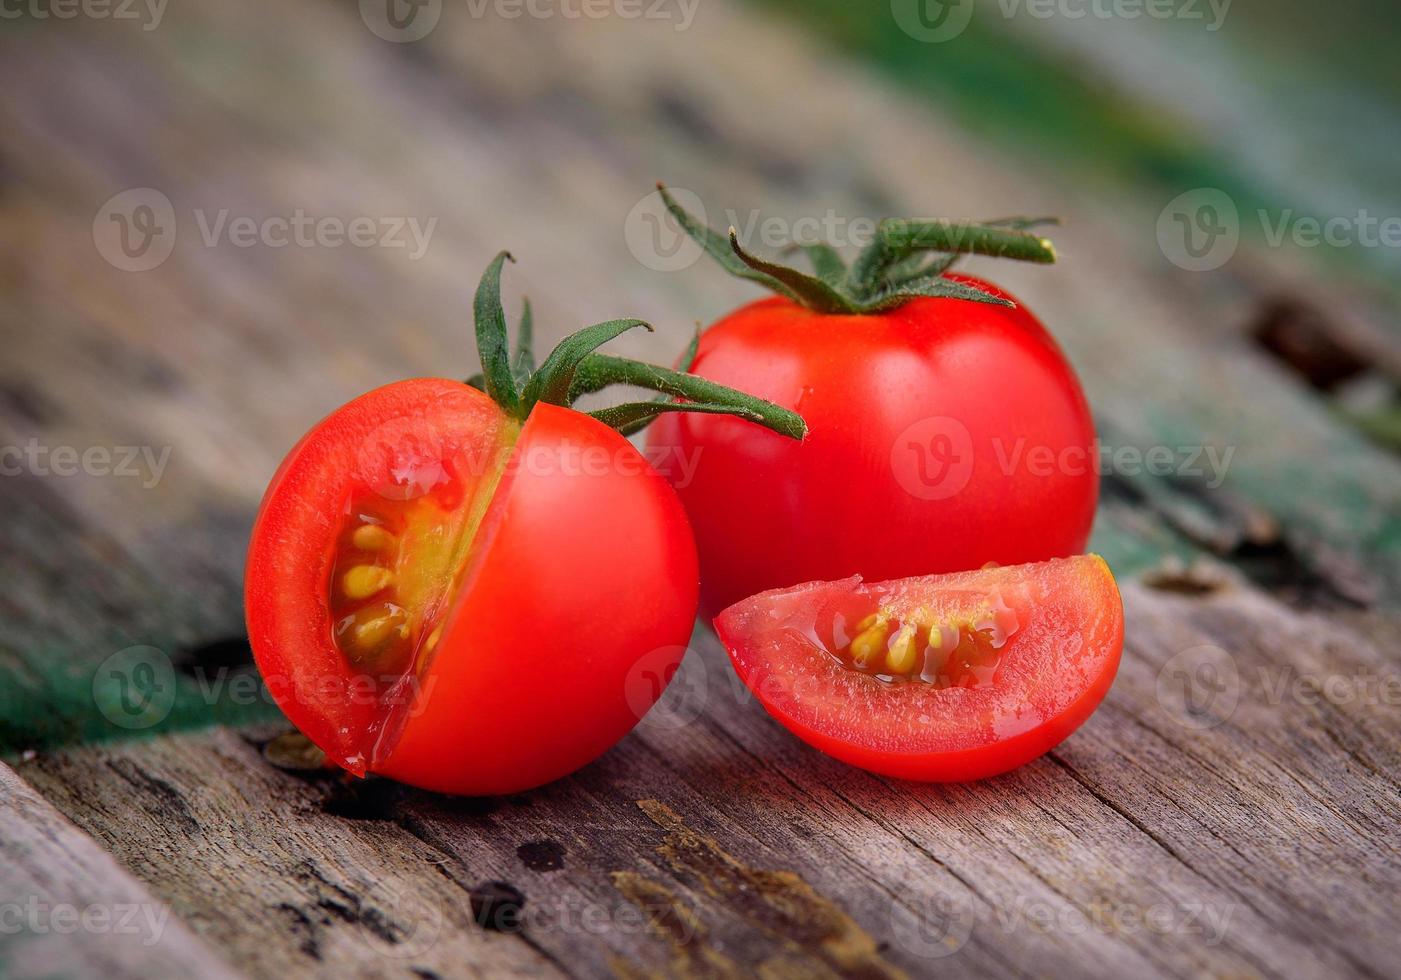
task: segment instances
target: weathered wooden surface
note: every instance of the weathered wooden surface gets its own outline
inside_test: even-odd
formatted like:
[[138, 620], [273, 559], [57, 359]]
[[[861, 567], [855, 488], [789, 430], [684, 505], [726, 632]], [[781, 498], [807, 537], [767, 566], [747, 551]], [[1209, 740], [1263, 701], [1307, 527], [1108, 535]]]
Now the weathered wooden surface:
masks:
[[[1401, 955], [1393, 914], [1401, 897], [1401, 815], [1397, 808], [1401, 683], [1394, 671], [1396, 625], [1362, 613], [1340, 618], [1294, 612], [1248, 587], [1228, 582], [1201, 596], [1136, 586], [1128, 589], [1129, 643], [1123, 670], [1103, 710], [1052, 755], [1008, 776], [968, 787], [925, 787], [877, 778], [832, 762], [790, 738], [735, 687], [713, 639], [703, 633], [675, 688], [632, 738], [576, 776], [537, 792], [505, 800], [455, 801], [379, 783], [356, 788], [279, 772], [261, 758], [259, 733], [222, 730], [43, 755], [19, 770], [217, 945], [257, 975], [506, 969], [603, 975], [616, 968], [712, 974], [795, 971], [888, 975], [950, 970], [960, 975], [1387, 976]], [[523, 929], [513, 938], [484, 934], [470, 924], [468, 890], [486, 880], [508, 880], [527, 895]]]
[[[252, 975], [842, 974], [1388, 976], [1401, 959], [1398, 833], [1401, 463], [1339, 418], [1334, 394], [1307, 383], [1308, 361], [1283, 363], [1253, 338], [1279, 319], [1347, 346], [1381, 385], [1399, 377], [1393, 297], [1257, 243], [1212, 274], [1185, 273], [1166, 261], [1153, 232], [1162, 204], [1188, 185], [1147, 191], [1058, 169], [974, 136], [914, 90], [892, 87], [748, 7], [708, 1], [685, 32], [671, 22], [473, 18], [447, 4], [436, 31], [413, 45], [381, 42], [348, 5], [172, 4], [158, 30], [113, 21], [8, 21], [0, 39], [0, 446], [144, 447], [155, 454], [130, 476], [0, 476], [1, 745], [20, 774], [90, 835], [209, 947], [207, 973], [225, 961]], [[1062, 213], [1060, 268], [995, 270], [1048, 321], [1082, 374], [1110, 447], [1232, 454], [1224, 474], [1111, 472], [1094, 542], [1129, 584], [1126, 662], [1104, 708], [1061, 749], [1022, 771], [973, 787], [917, 787], [879, 779], [827, 760], [787, 736], [738, 690], [707, 633], [664, 706], [614, 752], [569, 780], [510, 801], [455, 802], [373, 783], [357, 790], [272, 769], [258, 751], [276, 714], [255, 695], [239, 644], [241, 557], [256, 500], [282, 453], [311, 422], [362, 390], [405, 375], [469, 373], [468, 295], [480, 267], [503, 245], [518, 255], [507, 288], [532, 295], [545, 343], [584, 323], [627, 313], [651, 318], [659, 333], [617, 347], [665, 361], [692, 326], [753, 295], [702, 264], [673, 273], [647, 268], [627, 216], [657, 177], [701, 194], [716, 224], [750, 215], [878, 217], [888, 213]], [[205, 245], [200, 229], [224, 208], [234, 215], [437, 219], [421, 259], [400, 248]], [[173, 255], [153, 271], [122, 271], [94, 248], [93, 221], [114, 193], [146, 186], [169, 197], [179, 226]], [[527, 895], [524, 929], [499, 935], [473, 924], [469, 890], [495, 878]], [[168, 701], [129, 703], [125, 688], [145, 664]], [[1208, 573], [1152, 572], [1166, 556], [1219, 561]], [[32, 892], [24, 867], [0, 870], [0, 895]]]
[[87, 975], [114, 978], [182, 978], [197, 974], [213, 978], [237, 976], [221, 964], [216, 953], [198, 941], [172, 911], [12, 772], [0, 764], [0, 860], [4, 861], [3, 896], [0, 900], [0, 974], [16, 979]]

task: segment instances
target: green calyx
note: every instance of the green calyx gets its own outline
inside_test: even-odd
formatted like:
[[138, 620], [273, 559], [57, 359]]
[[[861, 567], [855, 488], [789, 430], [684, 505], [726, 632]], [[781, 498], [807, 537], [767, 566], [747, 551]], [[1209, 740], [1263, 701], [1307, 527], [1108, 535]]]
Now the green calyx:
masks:
[[887, 218], [879, 223], [874, 238], [848, 267], [836, 250], [827, 244], [794, 245], [804, 251], [813, 271], [809, 273], [755, 256], [741, 247], [734, 227], [724, 236], [693, 218], [659, 182], [658, 191], [670, 214], [684, 231], [731, 274], [747, 279], [814, 311], [831, 314], [867, 314], [888, 311], [918, 296], [954, 298], [1012, 307], [1013, 303], [976, 287], [946, 278], [945, 274], [962, 255], [972, 254], [1049, 264], [1057, 260], [1051, 241], [1028, 230], [1039, 225], [1058, 223], [1054, 218], [1012, 218], [979, 223]]
[[502, 268], [512, 257], [503, 250], [488, 265], [474, 297], [475, 329], [483, 370], [466, 383], [485, 392], [510, 416], [524, 422], [535, 406], [542, 403], [570, 407], [579, 397], [620, 383], [659, 392], [659, 397], [586, 412], [627, 436], [640, 430], [664, 412], [689, 412], [731, 415], [757, 423], [789, 438], [802, 439], [808, 430], [800, 415], [771, 403], [686, 373], [694, 359], [700, 335], [694, 335], [678, 371], [596, 352], [597, 348], [629, 330], [639, 327], [651, 331], [653, 327], [638, 319], [616, 319], [589, 326], [565, 338], [537, 368], [533, 350], [533, 319], [528, 301], [523, 304], [514, 353], [510, 350], [507, 321], [500, 293]]

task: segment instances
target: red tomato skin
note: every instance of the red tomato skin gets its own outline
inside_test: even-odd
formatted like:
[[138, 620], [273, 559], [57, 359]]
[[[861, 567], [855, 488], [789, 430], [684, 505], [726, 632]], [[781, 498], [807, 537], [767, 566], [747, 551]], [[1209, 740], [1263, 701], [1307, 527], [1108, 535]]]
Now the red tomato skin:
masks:
[[[810, 432], [801, 444], [731, 417], [672, 414], [650, 427], [649, 451], [676, 486], [694, 526], [701, 560], [703, 614], [708, 616], [745, 596], [770, 588], [860, 574], [873, 581], [979, 567], [990, 560], [1009, 565], [1080, 553], [1087, 542], [1098, 496], [1093, 422], [1084, 395], [1067, 361], [1044, 327], [1020, 304], [1014, 309], [952, 299], [918, 298], [886, 314], [854, 316], [822, 316], [779, 297], [744, 306], [703, 332], [692, 373], [778, 403], [803, 415]], [[943, 472], [918, 448], [943, 434], [950, 436], [958, 464]], [[1069, 461], [1043, 473], [1026, 454], [1033, 451]], [[950, 276], [1004, 294], [998, 288], [967, 276]]]
[[246, 618], [257, 664], [276, 701], [294, 724], [336, 762], [356, 774], [381, 773], [425, 789], [468, 795], [522, 791], [566, 775], [604, 752], [630, 730], [660, 694], [687, 649], [698, 602], [698, 565], [688, 520], [671, 487], [618, 432], [581, 413], [550, 405], [538, 405], [520, 431], [509, 465], [481, 524], [456, 598], [445, 616], [442, 641], [416, 684], [417, 695], [390, 724], [391, 735], [377, 752], [366, 751], [366, 734], [385, 722], [379, 702], [356, 691], [357, 678], [334, 643], [327, 600], [335, 557], [334, 541], [351, 487], [386, 480], [375, 432], [408, 419], [417, 442], [473, 450], [491, 446], [508, 422], [487, 396], [457, 381], [417, 378], [385, 386], [350, 402], [313, 428], [288, 455], [271, 482], [256, 520], [245, 575]]
[[[1023, 566], [875, 584], [918, 596], [965, 584], [1023, 577], [1031, 582], [1005, 586], [1008, 596], [1031, 597], [1032, 605], [1022, 602], [1023, 629], [1045, 630], [1026, 620], [1036, 603], [1054, 602], [1057, 627], [1069, 621], [1081, 629], [1079, 646], [1067, 657], [1064, 636], [1050, 629], [1060, 644], [1037, 677], [1037, 664], [1024, 662], [1004, 665], [997, 682], [1013, 690], [933, 691], [915, 682], [902, 682], [897, 691], [874, 686], [881, 683], [825, 661], [814, 665], [809, 658], [826, 656], [780, 638], [764, 646], [755, 633], [774, 621], [776, 607], [818, 603], [818, 595], [859, 587], [859, 579], [806, 585], [760, 594], [724, 610], [715, 621], [716, 631], [740, 676], [771, 716], [804, 742], [841, 761], [875, 773], [917, 782], [963, 782], [991, 777], [1018, 768], [1060, 744], [1089, 718], [1111, 688], [1120, 661], [1124, 635], [1122, 602], [1115, 581], [1101, 557], [1090, 555]], [[895, 749], [880, 744], [879, 734], [906, 723], [911, 712], [928, 712], [937, 722], [928, 735]], [[815, 709], [792, 696], [792, 675], [806, 672], [825, 688], [825, 697], [841, 706], [831, 713]], [[990, 734], [1014, 719], [988, 707], [1008, 704], [1037, 713], [1039, 724], [1001, 739]], [[1009, 645], [1007, 657], [1026, 657], [1028, 651]]]
[[[683, 509], [668, 484], [619, 433], [585, 414], [540, 404], [523, 427], [515, 452], [521, 465], [503, 481], [462, 594], [447, 623], [442, 647], [423, 680], [422, 702], [404, 728], [398, 744], [379, 772], [423, 788], [463, 795], [501, 794], [532, 788], [571, 773], [603, 753], [632, 729], [678, 667], [693, 629], [698, 600], [699, 574], [693, 538]], [[552, 462], [585, 452], [610, 462], [595, 471]], [[528, 453], [546, 461], [539, 468], [529, 463]]]
[[315, 425], [286, 456], [270, 482], [256, 516], [245, 567], [245, 617], [256, 662], [267, 688], [290, 721], [333, 759], [360, 776], [366, 772], [356, 738], [373, 723], [379, 705], [365, 693], [331, 640], [332, 626], [327, 600], [335, 555], [332, 539], [344, 508], [347, 488], [358, 479], [372, 478], [380, 442], [375, 435], [388, 420], [407, 420], [424, 439], [452, 445], [470, 445], [490, 441], [506, 421], [500, 409], [479, 391], [447, 379], [412, 379], [383, 386], [352, 400]]

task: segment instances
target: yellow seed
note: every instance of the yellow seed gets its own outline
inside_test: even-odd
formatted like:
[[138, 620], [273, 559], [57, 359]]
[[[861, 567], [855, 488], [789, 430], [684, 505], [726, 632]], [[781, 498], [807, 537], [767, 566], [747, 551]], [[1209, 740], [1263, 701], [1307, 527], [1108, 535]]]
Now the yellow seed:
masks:
[[393, 580], [393, 574], [389, 569], [368, 565], [358, 565], [348, 570], [343, 577], [342, 584], [345, 595], [351, 599], [362, 599], [369, 598], [389, 585]]
[[915, 626], [907, 624], [899, 629], [889, 645], [886, 662], [889, 673], [899, 675], [908, 675], [915, 669], [918, 652]]
[[431, 652], [436, 646], [441, 636], [442, 626], [440, 623], [431, 633], [428, 637], [425, 644], [425, 649]]
[[888, 622], [882, 617], [877, 616], [869, 627], [862, 630], [852, 642], [850, 648], [854, 663], [859, 667], [864, 668], [870, 665], [885, 651], [888, 632]]
[[856, 631], [859, 633], [871, 628], [881, 618], [881, 614], [877, 613], [871, 613], [865, 617], [856, 624]]
[[352, 632], [353, 640], [357, 647], [366, 650], [375, 648], [385, 643], [396, 633], [403, 639], [407, 628], [406, 617], [403, 609], [386, 604], [368, 616], [357, 616]]
[[395, 544], [396, 539], [391, 533], [381, 526], [370, 524], [365, 524], [356, 528], [352, 536], [352, 543], [358, 549], [370, 551], [380, 551], [387, 550]]

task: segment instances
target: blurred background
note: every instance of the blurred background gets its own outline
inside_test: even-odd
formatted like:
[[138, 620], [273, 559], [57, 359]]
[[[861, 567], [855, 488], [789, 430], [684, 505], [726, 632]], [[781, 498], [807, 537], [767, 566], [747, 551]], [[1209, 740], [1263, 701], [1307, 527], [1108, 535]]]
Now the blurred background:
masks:
[[[246, 666], [239, 577], [256, 502], [281, 456], [312, 423], [363, 390], [409, 375], [465, 376], [476, 369], [468, 303], [481, 269], [503, 247], [520, 260], [507, 271], [508, 306], [530, 294], [544, 345], [586, 323], [628, 314], [650, 319], [659, 332], [618, 341], [620, 353], [671, 362], [694, 327], [757, 295], [688, 250], [651, 190], [658, 179], [762, 253], [813, 233], [848, 248], [881, 216], [1060, 215], [1057, 267], [976, 262], [969, 267], [1009, 286], [1050, 326], [1084, 379], [1108, 453], [1095, 542], [1120, 575], [1146, 573], [1190, 591], [1192, 562], [1209, 555], [1295, 602], [1323, 606], [1394, 606], [1401, 591], [1401, 345], [1396, 282], [1401, 269], [1401, 62], [1401, 12], [1383, 0], [868, 0], [67, 0], [9, 0], [0, 10], [0, 464], [0, 614], [6, 705], [0, 713], [0, 749], [13, 753], [112, 733], [112, 720], [93, 713], [94, 663], [135, 643], [178, 653], [175, 666]], [[191, 672], [159, 728], [272, 714], [260, 700], [200, 696]], [[1152, 447], [1166, 447], [1163, 466], [1144, 462]]]

